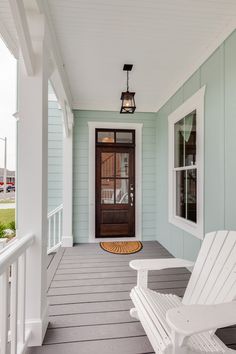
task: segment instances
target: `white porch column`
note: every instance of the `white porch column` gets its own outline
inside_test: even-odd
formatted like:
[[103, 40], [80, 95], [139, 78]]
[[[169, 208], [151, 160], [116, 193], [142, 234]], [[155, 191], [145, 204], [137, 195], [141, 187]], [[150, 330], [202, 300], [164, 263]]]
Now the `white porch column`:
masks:
[[63, 223], [62, 244], [63, 247], [72, 247], [73, 245], [72, 223], [73, 217], [73, 127], [68, 130], [68, 135], [64, 134], [63, 145]]
[[32, 332], [29, 344], [31, 346], [41, 345], [43, 340], [48, 323], [48, 309], [46, 297], [47, 271], [46, 267], [47, 263], [47, 215], [48, 195], [47, 191], [48, 167], [48, 62], [45, 45], [45, 34], [44, 21], [42, 16], [36, 16], [33, 21], [34, 25], [32, 37], [32, 42], [34, 51], [35, 67], [34, 76], [27, 75], [22, 57], [21, 55], [19, 61], [18, 87], [19, 93], [18, 97], [19, 111], [18, 134], [18, 234], [19, 237], [29, 234], [34, 234], [36, 239], [34, 244], [29, 250], [27, 254], [26, 267], [26, 318], [27, 326]]

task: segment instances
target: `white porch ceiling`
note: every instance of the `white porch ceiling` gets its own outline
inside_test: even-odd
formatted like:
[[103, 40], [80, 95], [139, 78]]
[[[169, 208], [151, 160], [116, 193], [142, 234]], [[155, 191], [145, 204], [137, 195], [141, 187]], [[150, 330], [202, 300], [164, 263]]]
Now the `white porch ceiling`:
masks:
[[[38, 4], [43, 4], [52, 22], [52, 26], [64, 66], [65, 73], [68, 78], [74, 108], [97, 110], [120, 110], [120, 92], [126, 88], [126, 76], [122, 69], [124, 63], [133, 63], [134, 67], [130, 77], [130, 89], [136, 92], [137, 111], [155, 112], [184, 81], [235, 27], [236, 21], [236, 0], [37, 0]], [[8, 0], [0, 0], [0, 27], [3, 23], [13, 40], [18, 40], [15, 31], [9, 11]], [[34, 8], [36, 0], [24, 0], [26, 8]]]

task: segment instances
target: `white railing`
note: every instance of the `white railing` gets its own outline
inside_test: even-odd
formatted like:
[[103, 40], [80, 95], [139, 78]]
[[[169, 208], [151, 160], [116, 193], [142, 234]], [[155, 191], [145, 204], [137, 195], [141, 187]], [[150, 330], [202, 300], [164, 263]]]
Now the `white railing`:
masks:
[[29, 235], [20, 239], [16, 239], [2, 250], [0, 254], [0, 335], [0, 353], [5, 354], [9, 352], [12, 354], [19, 354], [25, 352], [30, 335], [30, 330], [26, 331], [25, 310], [25, 305], [26, 279], [25, 275], [26, 269], [26, 250], [31, 246], [34, 241], [34, 235]]
[[61, 245], [62, 233], [62, 222], [63, 206], [62, 204], [48, 214], [48, 232], [47, 253], [49, 254], [54, 251]]

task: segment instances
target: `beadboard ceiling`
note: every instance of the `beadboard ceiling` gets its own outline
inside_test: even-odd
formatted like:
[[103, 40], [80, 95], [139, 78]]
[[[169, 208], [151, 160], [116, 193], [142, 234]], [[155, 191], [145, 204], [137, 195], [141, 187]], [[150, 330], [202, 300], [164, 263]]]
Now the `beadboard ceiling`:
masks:
[[125, 89], [126, 76], [122, 69], [124, 63], [133, 63], [134, 67], [130, 77], [130, 89], [136, 92], [137, 111], [156, 112], [160, 102], [193, 65], [203, 55], [207, 48], [225, 29], [236, 14], [236, 0], [229, 0], [48, 0], [53, 23], [68, 77], [74, 103], [74, 107], [83, 109], [104, 110], [120, 110], [120, 92]]
[[[236, 23], [236, 0], [36, 0], [45, 4], [46, 9], [52, 22], [52, 26], [63, 62], [73, 100], [73, 108], [116, 111], [120, 109], [120, 95], [126, 84], [126, 76], [122, 69], [124, 63], [134, 64], [130, 77], [130, 90], [136, 91], [136, 99], [137, 111], [148, 112], [155, 112], [165, 102], [178, 86], [182, 82], [194, 71], [208, 53], [214, 49], [214, 45], [224, 39], [226, 34], [232, 31], [232, 23]], [[0, 0], [0, 18], [8, 15], [7, 0]], [[13, 37], [15, 36], [11, 21], [5, 23]], [[25, 6], [30, 8], [34, 0], [24, 0]]]

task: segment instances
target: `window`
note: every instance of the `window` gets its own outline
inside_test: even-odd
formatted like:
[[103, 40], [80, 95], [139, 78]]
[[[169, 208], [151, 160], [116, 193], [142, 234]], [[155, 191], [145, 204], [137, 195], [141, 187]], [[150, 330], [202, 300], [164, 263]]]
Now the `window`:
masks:
[[125, 144], [129, 145], [135, 143], [135, 131], [133, 130], [127, 130], [129, 131], [123, 130], [117, 130], [119, 129], [114, 130], [110, 129], [96, 129], [96, 143], [99, 144]]
[[168, 117], [169, 123], [169, 221], [173, 224], [190, 233], [202, 239], [203, 237], [203, 146], [204, 141], [203, 136], [204, 95], [205, 86], [189, 99]]

